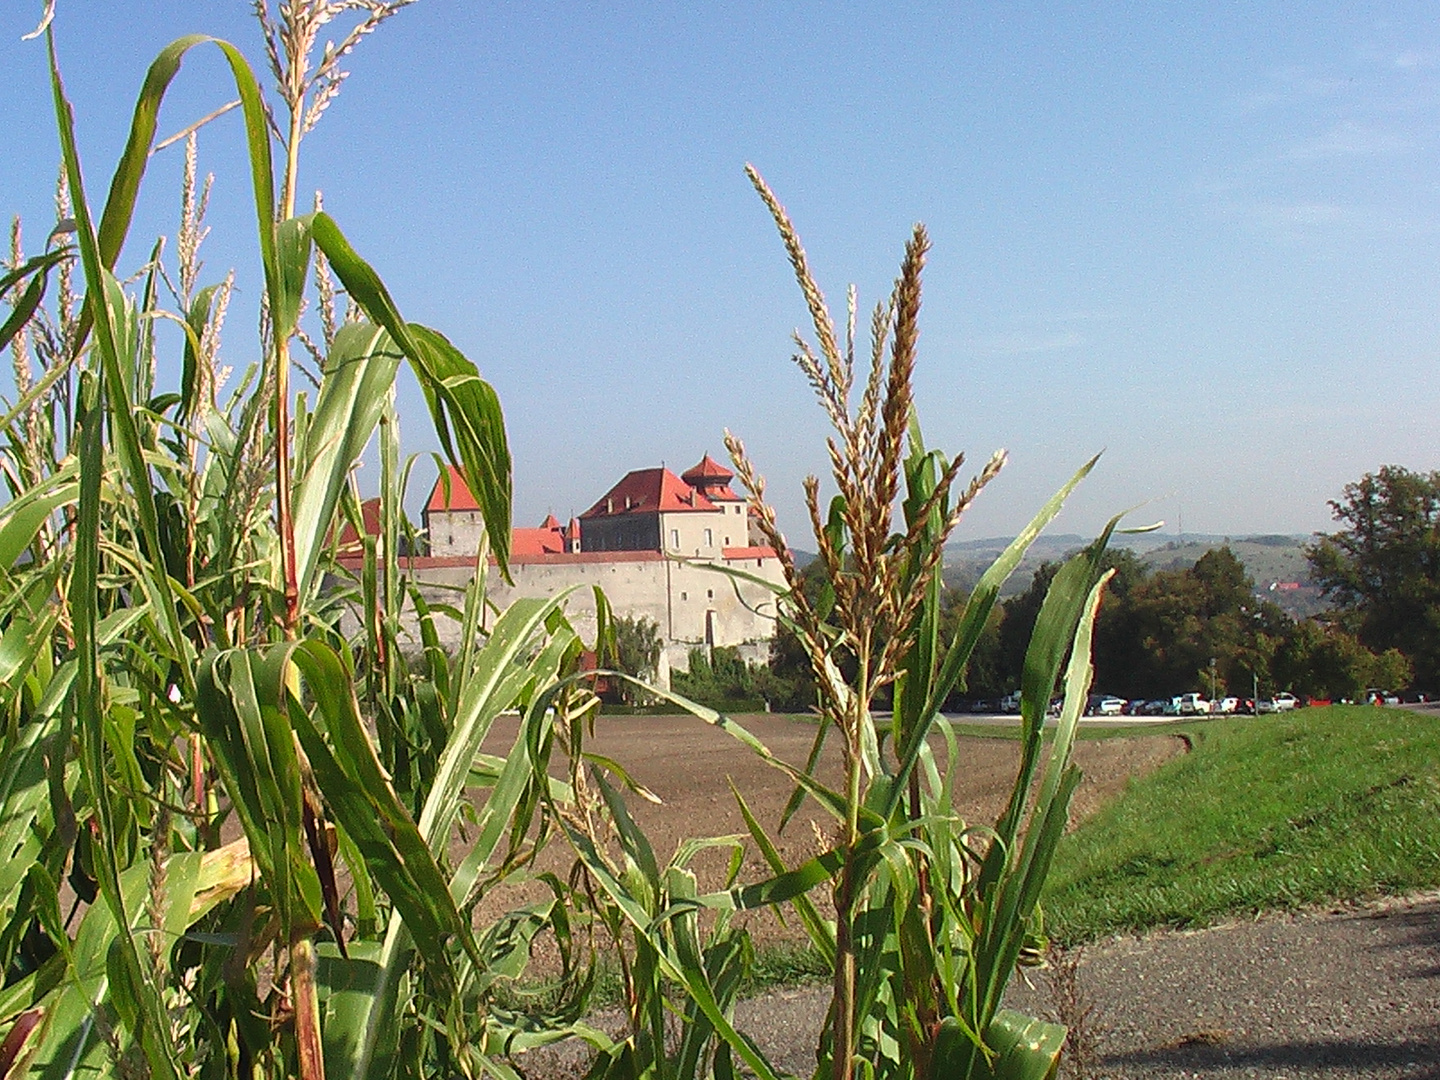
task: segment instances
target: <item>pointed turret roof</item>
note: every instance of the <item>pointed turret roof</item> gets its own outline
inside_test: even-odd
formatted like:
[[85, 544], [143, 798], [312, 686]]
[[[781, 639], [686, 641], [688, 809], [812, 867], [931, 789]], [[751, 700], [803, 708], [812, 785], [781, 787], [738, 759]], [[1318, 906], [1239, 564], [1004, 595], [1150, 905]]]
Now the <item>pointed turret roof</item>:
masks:
[[713, 502], [737, 502], [742, 501], [729, 486], [729, 482], [735, 476], [733, 472], [706, 453], [696, 465], [682, 474], [682, 479]]
[[[460, 471], [453, 466], [447, 466], [445, 471], [438, 476], [426, 504], [426, 511], [461, 510], [465, 511], [480, 510], [479, 505], [468, 488]], [[449, 485], [448, 500], [446, 496], [446, 479], [448, 475]]]
[[717, 480], [727, 482], [734, 477], [734, 473], [723, 465], [713, 459], [707, 452], [702, 458], [700, 462], [682, 474], [682, 478], [688, 482], [693, 482], [699, 480]]

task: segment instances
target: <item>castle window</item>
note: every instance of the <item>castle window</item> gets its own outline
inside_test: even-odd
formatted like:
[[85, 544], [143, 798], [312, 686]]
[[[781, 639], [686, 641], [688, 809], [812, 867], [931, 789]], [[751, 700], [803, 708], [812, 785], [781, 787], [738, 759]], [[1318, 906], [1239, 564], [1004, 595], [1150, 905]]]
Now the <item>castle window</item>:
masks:
[[672, 529], [670, 534], [671, 540], [671, 548], [678, 549], [680, 545], [679, 529]]
[[686, 591], [682, 591], [680, 595], [680, 600], [684, 601], [688, 599], [688, 595]]
[[708, 600], [713, 600], [713, 589], [707, 589], [706, 594]]
[[724, 540], [725, 547], [729, 547], [731, 544], [731, 539], [727, 536]]
[[713, 545], [713, 531], [710, 529], [704, 529], [704, 545], [708, 547]]

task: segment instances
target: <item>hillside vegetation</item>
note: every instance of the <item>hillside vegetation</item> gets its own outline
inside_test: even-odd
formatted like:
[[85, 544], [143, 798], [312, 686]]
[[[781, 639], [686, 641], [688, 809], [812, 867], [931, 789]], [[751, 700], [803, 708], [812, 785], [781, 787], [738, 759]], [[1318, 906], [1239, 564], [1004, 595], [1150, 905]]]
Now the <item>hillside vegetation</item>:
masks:
[[[1207, 552], [1227, 545], [1244, 566], [1257, 587], [1293, 618], [1306, 618], [1326, 608], [1318, 589], [1310, 584], [1310, 572], [1303, 548], [1312, 538], [1299, 535], [1259, 535], [1235, 539], [1223, 536], [1201, 535], [1177, 537], [1172, 534], [1143, 534], [1116, 538], [1113, 547], [1132, 551], [1149, 569], [1176, 570], [1192, 566]], [[992, 537], [948, 545], [946, 552], [945, 582], [948, 586], [968, 590], [1009, 541]], [[1039, 537], [1001, 594], [1006, 597], [1023, 592], [1032, 576], [1045, 561], [1055, 561], [1085, 545], [1087, 539], [1072, 533]], [[1271, 583], [1299, 583], [1300, 589], [1270, 589]]]
[[1272, 717], [1218, 720], [1192, 727], [1193, 752], [1132, 783], [1126, 794], [1067, 837], [1060, 847], [1046, 895], [1047, 929], [1061, 940], [1078, 941], [1113, 932], [1140, 931], [1159, 926], [1196, 927], [1228, 917], [1387, 893], [1400, 893], [1440, 885], [1440, 839], [1434, 826], [1440, 811], [1440, 716], [1364, 706], [1337, 706]]

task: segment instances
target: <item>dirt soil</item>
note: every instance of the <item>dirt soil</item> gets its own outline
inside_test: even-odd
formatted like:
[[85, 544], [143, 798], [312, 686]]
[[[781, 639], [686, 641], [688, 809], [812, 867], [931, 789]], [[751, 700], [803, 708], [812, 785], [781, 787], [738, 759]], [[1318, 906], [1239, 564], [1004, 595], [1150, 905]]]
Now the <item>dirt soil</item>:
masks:
[[[797, 865], [830, 845], [831, 817], [809, 800], [780, 836], [773, 831], [792, 792], [794, 783], [728, 734], [692, 717], [680, 716], [601, 717], [587, 749], [618, 762], [633, 780], [662, 800], [657, 806], [631, 794], [626, 802], [663, 864], [685, 839], [746, 833], [745, 824], [729, 785], [733, 783], [759, 821], [766, 826], [789, 867]], [[1172, 735], [1080, 741], [1074, 756], [1085, 774], [1072, 806], [1077, 821], [1120, 792], [1130, 777], [1148, 772], [1186, 749], [1183, 740]], [[991, 824], [1003, 808], [1018, 766], [1019, 743], [1012, 738], [959, 738], [954, 793], [956, 806], [967, 822]], [[762, 713], [736, 719], [781, 759], [803, 767], [817, 731], [812, 721]], [[784, 928], [769, 913], [753, 917], [749, 928], [760, 945], [805, 939], [794, 919]], [[695, 863], [702, 889], [721, 888], [728, 852], [705, 852]], [[504, 754], [515, 738], [516, 722], [500, 719], [490, 733], [484, 749]], [[840, 753], [831, 739], [821, 760], [820, 778], [834, 787], [840, 784]], [[744, 881], [762, 880], [770, 874], [751, 844], [741, 876]], [[945, 768], [944, 740], [933, 740], [940, 768]]]

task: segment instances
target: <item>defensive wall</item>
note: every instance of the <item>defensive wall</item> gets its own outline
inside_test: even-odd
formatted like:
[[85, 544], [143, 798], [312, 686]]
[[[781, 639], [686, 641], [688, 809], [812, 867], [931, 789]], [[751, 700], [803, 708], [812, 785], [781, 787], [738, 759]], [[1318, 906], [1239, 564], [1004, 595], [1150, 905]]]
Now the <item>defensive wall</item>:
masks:
[[[616, 615], [650, 619], [659, 629], [663, 647], [657, 681], [668, 689], [670, 669], [687, 670], [690, 650], [710, 646], [735, 647], [748, 662], [765, 662], [774, 632], [774, 594], [763, 585], [738, 579], [706, 565], [650, 551], [609, 551], [519, 555], [509, 562], [513, 584], [507, 584], [492, 561], [486, 573], [486, 592], [491, 602], [502, 611], [518, 598], [548, 598], [570, 590], [564, 609], [584, 642], [593, 644], [597, 630], [594, 586], [601, 588]], [[459, 607], [464, 589], [475, 573], [475, 559], [456, 556], [418, 556], [399, 559], [399, 570], [416, 583], [427, 604]], [[730, 548], [712, 564], [748, 574], [784, 587], [779, 562], [767, 548]], [[442, 646], [450, 650], [459, 646], [459, 623], [438, 611], [435, 622]], [[401, 623], [418, 650], [420, 637], [413, 609], [407, 604]], [[344, 632], [353, 633], [360, 626], [353, 612], [345, 617]]]

